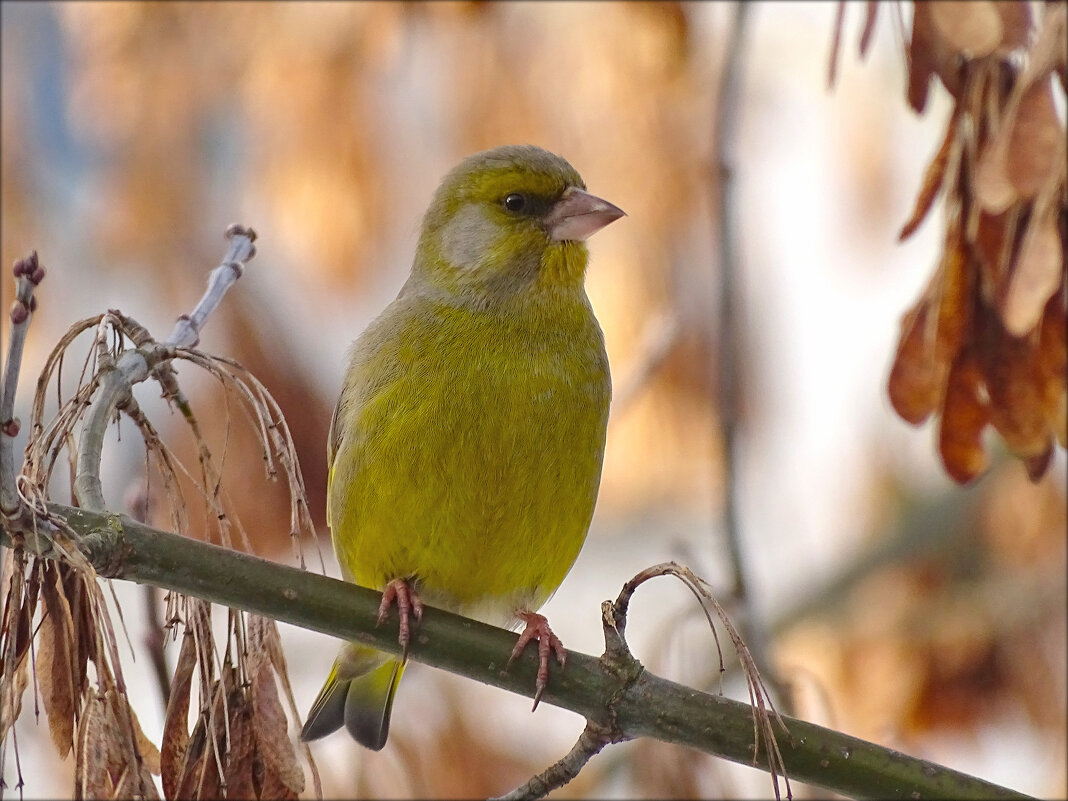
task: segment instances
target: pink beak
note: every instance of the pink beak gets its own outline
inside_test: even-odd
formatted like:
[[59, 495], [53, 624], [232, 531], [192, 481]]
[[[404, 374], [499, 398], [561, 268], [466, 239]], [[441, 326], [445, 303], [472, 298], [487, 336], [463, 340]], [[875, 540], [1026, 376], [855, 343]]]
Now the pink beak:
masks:
[[560, 200], [553, 206], [546, 219], [550, 238], [555, 241], [583, 241], [603, 227], [625, 215], [623, 211], [616, 206], [577, 187], [570, 187], [564, 193]]

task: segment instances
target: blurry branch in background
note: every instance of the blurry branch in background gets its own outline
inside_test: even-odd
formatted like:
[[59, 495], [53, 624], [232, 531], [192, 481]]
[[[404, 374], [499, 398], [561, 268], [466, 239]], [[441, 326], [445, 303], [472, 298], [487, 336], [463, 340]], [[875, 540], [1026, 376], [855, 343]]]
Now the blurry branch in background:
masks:
[[737, 316], [739, 293], [737, 279], [739, 274], [735, 188], [735, 167], [743, 74], [745, 38], [751, 9], [747, 2], [735, 2], [733, 6], [734, 20], [722, 68], [714, 120], [713, 140], [715, 149], [714, 173], [711, 177], [716, 192], [712, 206], [715, 211], [714, 229], [717, 236], [719, 278], [717, 356], [718, 410], [723, 452], [723, 525], [732, 578], [730, 597], [742, 614], [739, 625], [755, 661], [787, 710], [792, 706], [784, 684], [779, 680], [768, 656], [766, 627], [754, 610], [747, 576], [748, 570], [738, 507], [739, 441], [738, 419], [741, 400], [739, 356], [743, 348], [741, 329]]
[[[22, 471], [4, 470], [4, 497], [18, 499], [2, 517], [8, 582], [0, 631], [0, 737], [6, 746], [28, 685], [31, 656], [54, 744], [61, 755], [75, 751], [76, 796], [156, 796], [150, 773], [160, 773], [165, 797], [296, 798], [304, 789], [304, 775], [290, 736], [278, 688], [286, 695], [289, 719], [299, 720], [275, 623], [279, 620], [395, 653], [400, 650], [394, 621], [377, 626], [380, 593], [233, 550], [230, 528], [240, 524], [228, 516], [221, 475], [169, 365], [181, 358], [205, 369], [238, 398], [261, 439], [269, 478], [280, 464], [293, 492], [291, 526], [295, 539], [309, 527], [300, 478], [286, 424], [266, 390], [232, 361], [175, 345], [194, 341], [205, 317], [195, 312], [161, 345], [131, 319], [114, 311], [75, 324], [45, 362], [34, 403], [31, 439]], [[773, 740], [768, 708], [746, 648], [700, 580], [678, 565], [650, 567], [626, 584], [616, 603], [602, 606], [607, 651], [600, 659], [571, 652], [566, 670], [556, 672], [542, 700], [583, 714], [589, 725], [572, 758], [544, 783], [562, 783], [605, 743], [648, 737], [692, 748], [852, 795], [1015, 797], [1011, 791], [800, 720], [778, 717], [785, 731]], [[67, 454], [78, 469], [73, 481], [86, 505], [103, 504], [97, 465], [81, 457], [85, 449], [100, 454], [100, 431], [73, 436], [74, 425], [95, 426], [121, 412], [135, 423], [162, 477], [176, 531], [185, 531], [186, 507], [177, 485], [179, 468], [132, 397], [131, 383], [154, 376], [197, 436], [201, 476], [197, 489], [220, 546], [150, 527], [125, 515], [55, 503], [46, 498], [54, 466], [62, 451], [84, 445], [83, 452]], [[746, 670], [753, 706], [678, 685], [649, 673], [630, 653], [623, 638], [629, 596], [642, 581], [665, 573], [683, 579], [705, 607], [721, 615]], [[142, 732], [128, 698], [99, 577], [127, 580], [168, 589], [168, 622], [185, 627], [159, 750]], [[410, 654], [412, 659], [531, 697], [539, 658], [529, 650], [505, 672], [516, 634], [427, 607]], [[95, 336], [76, 392], [46, 425], [43, 420], [44, 397], [72, 340], [90, 330]], [[230, 229], [231, 247], [198, 311], [215, 302], [253, 252], [251, 231]], [[34, 257], [16, 265], [19, 295], [11, 322], [25, 324], [33, 290], [23, 279], [44, 276]], [[210, 623], [210, 603], [229, 606], [225, 644], [216, 643]], [[4, 373], [3, 398], [13, 397], [19, 363], [11, 358]], [[194, 685], [201, 703], [192, 734], [187, 722]], [[13, 417], [5, 404], [4, 449], [11, 449]], [[318, 773], [305, 745], [304, 755], [320, 797]]]

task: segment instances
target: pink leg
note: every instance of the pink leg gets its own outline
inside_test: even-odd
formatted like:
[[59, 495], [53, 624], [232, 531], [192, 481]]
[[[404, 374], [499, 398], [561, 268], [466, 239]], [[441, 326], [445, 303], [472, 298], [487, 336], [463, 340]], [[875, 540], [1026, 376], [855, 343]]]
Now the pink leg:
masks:
[[506, 668], [520, 655], [528, 643], [535, 639], [538, 639], [539, 668], [536, 676], [535, 693], [532, 711], [537, 708], [548, 681], [550, 656], [555, 652], [556, 658], [561, 667], [565, 666], [566, 652], [560, 640], [551, 629], [546, 618], [539, 614], [520, 609], [516, 614], [526, 625], [509, 658]]
[[387, 617], [391, 606], [396, 602], [399, 616], [399, 635], [398, 640], [402, 647], [402, 661], [407, 659], [410, 640], [410, 617], [413, 613], [416, 620], [420, 620], [423, 613], [423, 605], [421, 600], [408, 579], [393, 579], [384, 590], [377, 617], [377, 623], [381, 624]]

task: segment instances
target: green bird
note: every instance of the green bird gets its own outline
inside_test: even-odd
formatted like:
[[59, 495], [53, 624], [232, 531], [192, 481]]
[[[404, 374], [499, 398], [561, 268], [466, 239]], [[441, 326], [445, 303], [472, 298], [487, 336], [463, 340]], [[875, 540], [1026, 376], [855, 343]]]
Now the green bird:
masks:
[[497, 625], [527, 624], [512, 657], [538, 638], [540, 659], [535, 705], [546, 684], [551, 654], [563, 665], [563, 647], [537, 609], [555, 592], [575, 561], [587, 535], [600, 482], [612, 385], [603, 335], [583, 286], [589, 257], [585, 239], [624, 214], [619, 208], [587, 192], [582, 178], [567, 161], [535, 146], [501, 146], [466, 158], [445, 177], [426, 212], [410, 274], [399, 294], [352, 345], [344, 384], [330, 425], [327, 515], [344, 579], [383, 592], [380, 622], [395, 602], [400, 616], [401, 658], [353, 642], [344, 645], [303, 727], [302, 740], [314, 740], [345, 726], [359, 743], [378, 751], [386, 742], [393, 699], [404, 668], [412, 617], [418, 619], [425, 603]]

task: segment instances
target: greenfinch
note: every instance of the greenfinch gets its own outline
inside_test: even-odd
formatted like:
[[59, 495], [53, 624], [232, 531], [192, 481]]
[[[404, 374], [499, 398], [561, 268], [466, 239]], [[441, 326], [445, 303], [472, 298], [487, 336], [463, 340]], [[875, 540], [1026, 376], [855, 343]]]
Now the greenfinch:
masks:
[[425, 214], [411, 271], [398, 296], [351, 346], [347, 372], [330, 427], [327, 516], [344, 579], [383, 592], [380, 622], [395, 603], [400, 617], [401, 658], [355, 643], [344, 644], [302, 730], [302, 740], [315, 740], [344, 726], [360, 744], [378, 751], [386, 742], [393, 699], [405, 665], [412, 616], [418, 620], [425, 603], [500, 626], [526, 625], [512, 659], [533, 639], [539, 640], [538, 698], [545, 686], [551, 654], [563, 665], [563, 647], [537, 609], [554, 593], [572, 566], [587, 535], [600, 482], [612, 385], [603, 335], [583, 286], [588, 260], [587, 237], [625, 214], [619, 208], [587, 192], [582, 178], [567, 161], [536, 146], [504, 146], [470, 156], [445, 176]]

